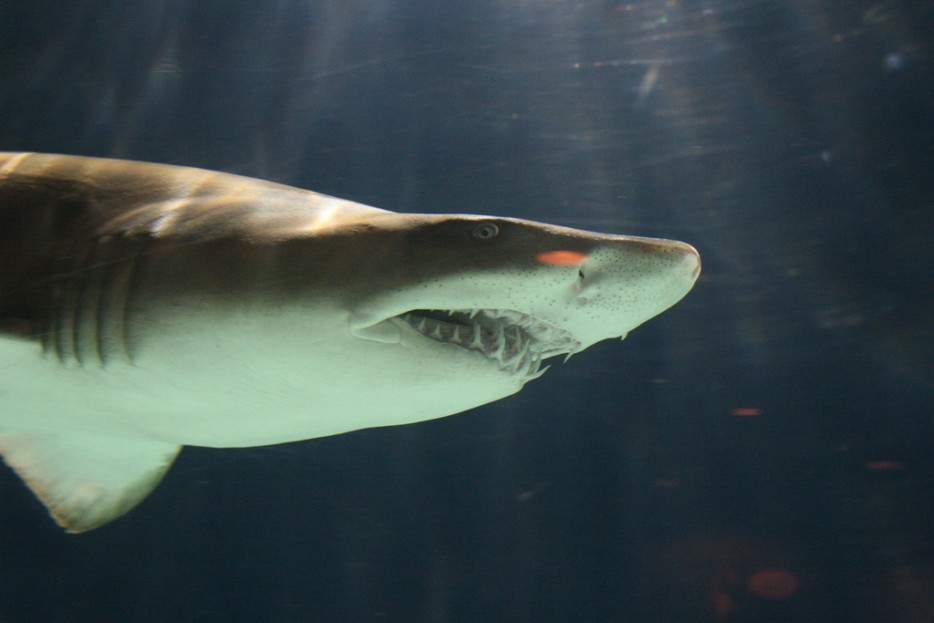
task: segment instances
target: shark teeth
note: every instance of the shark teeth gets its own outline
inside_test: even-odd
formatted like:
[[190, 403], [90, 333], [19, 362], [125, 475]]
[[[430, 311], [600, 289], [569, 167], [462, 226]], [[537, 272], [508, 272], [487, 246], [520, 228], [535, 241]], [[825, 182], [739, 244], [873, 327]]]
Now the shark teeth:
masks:
[[525, 377], [525, 381], [540, 377], [548, 368], [540, 369], [542, 360], [548, 357], [576, 352], [581, 345], [570, 333], [521, 312], [506, 310], [471, 309], [467, 310], [414, 310], [401, 315], [406, 322], [421, 334], [431, 339], [477, 352], [496, 362], [503, 371]]

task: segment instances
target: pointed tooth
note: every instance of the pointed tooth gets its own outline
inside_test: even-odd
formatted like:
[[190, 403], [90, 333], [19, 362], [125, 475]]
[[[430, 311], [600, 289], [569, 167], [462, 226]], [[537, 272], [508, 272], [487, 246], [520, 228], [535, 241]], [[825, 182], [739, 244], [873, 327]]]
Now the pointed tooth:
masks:
[[523, 333], [519, 327], [514, 326], [511, 327], [512, 331], [512, 335], [513, 349], [517, 354], [521, 354], [524, 346]]
[[551, 366], [549, 365], [539, 370], [535, 373], [528, 376], [526, 380], [527, 381], [535, 380], [545, 374]]
[[517, 372], [523, 369], [527, 369], [531, 361], [531, 355], [530, 342], [525, 340], [520, 346], [516, 354], [508, 363], [511, 372]]
[[502, 325], [497, 325], [497, 329], [495, 349], [492, 356], [502, 363], [506, 345], [506, 341], [504, 329]]
[[503, 362], [505, 368], [514, 371], [518, 368], [517, 364], [520, 362], [523, 356], [523, 352], [522, 343], [520, 342], [514, 345], [514, 352], [512, 356], [508, 358]]
[[478, 324], [473, 324], [473, 337], [469, 347], [474, 350], [483, 352], [482, 334], [482, 330]]
[[451, 341], [457, 342], [459, 346], [467, 346], [469, 341], [470, 335], [470, 327], [466, 327], [460, 324], [454, 326], [454, 336]]

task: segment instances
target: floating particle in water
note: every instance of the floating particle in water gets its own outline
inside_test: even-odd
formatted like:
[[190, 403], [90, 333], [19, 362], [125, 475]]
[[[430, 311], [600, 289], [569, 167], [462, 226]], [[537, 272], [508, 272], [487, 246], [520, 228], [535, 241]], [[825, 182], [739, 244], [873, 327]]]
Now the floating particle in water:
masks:
[[747, 582], [747, 591], [759, 597], [771, 600], [778, 600], [785, 599], [797, 593], [800, 587], [800, 582], [795, 574], [785, 569], [773, 568], [758, 571], [750, 576]]
[[866, 467], [871, 470], [878, 471], [893, 471], [902, 469], [903, 466], [901, 462], [890, 460], [872, 460], [866, 463]]
[[905, 53], [898, 51], [892, 52], [885, 55], [884, 60], [884, 66], [887, 71], [897, 71], [903, 68], [906, 62]]

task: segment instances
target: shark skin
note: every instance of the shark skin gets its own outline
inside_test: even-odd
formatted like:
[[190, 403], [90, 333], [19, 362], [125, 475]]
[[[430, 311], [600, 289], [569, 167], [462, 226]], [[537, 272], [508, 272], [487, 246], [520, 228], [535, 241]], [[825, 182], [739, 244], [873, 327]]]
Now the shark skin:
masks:
[[134, 508], [157, 484], [183, 446], [240, 447], [274, 444], [444, 417], [509, 396], [544, 372], [544, 359], [576, 353], [603, 339], [619, 338], [684, 297], [698, 278], [701, 263], [695, 248], [681, 242], [595, 233], [512, 218], [469, 215], [396, 213], [265, 181], [200, 169], [107, 159], [25, 153], [0, 153], [0, 453], [66, 531], [81, 532], [101, 526]]

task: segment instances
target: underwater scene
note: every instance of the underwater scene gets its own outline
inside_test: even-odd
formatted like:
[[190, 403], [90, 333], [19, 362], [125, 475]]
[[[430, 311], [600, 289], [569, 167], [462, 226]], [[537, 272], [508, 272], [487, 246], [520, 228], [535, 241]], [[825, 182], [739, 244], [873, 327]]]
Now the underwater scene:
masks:
[[934, 7], [923, 1], [754, 0], [154, 0], [0, 1], [0, 623], [319, 622], [508, 623], [924, 623], [934, 620]]

